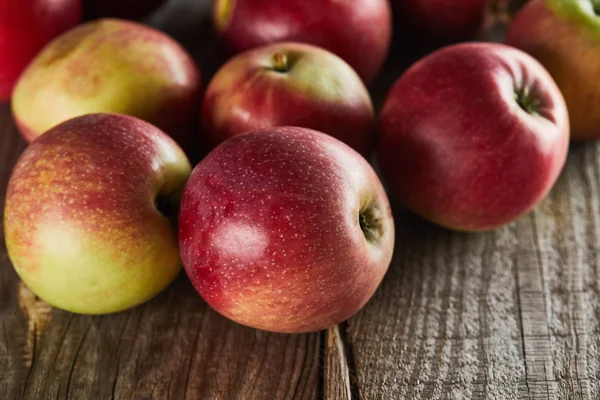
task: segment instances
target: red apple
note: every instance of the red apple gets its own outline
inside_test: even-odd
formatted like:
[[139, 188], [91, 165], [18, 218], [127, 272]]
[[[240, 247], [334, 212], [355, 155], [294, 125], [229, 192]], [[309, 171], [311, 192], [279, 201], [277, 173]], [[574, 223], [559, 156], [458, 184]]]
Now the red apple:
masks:
[[88, 314], [102, 314], [124, 310], [149, 299], [164, 289], [177, 276], [180, 266], [176, 233], [169, 220], [161, 211], [176, 209], [182, 190], [191, 168], [185, 155], [172, 139], [150, 124], [125, 115], [96, 114], [80, 117], [61, 124], [45, 134], [27, 148], [14, 168], [7, 191], [4, 225], [8, 253], [16, 270], [26, 285], [38, 296], [52, 305], [73, 312]]
[[122, 20], [108, 19], [89, 22], [70, 30], [53, 41], [39, 54], [22, 75], [14, 91], [12, 102], [13, 115], [23, 135], [29, 142], [56, 125], [77, 116], [101, 112], [128, 114], [142, 119], [155, 125], [173, 137], [184, 147], [188, 147], [191, 140], [191, 125], [195, 118], [198, 102], [201, 78], [193, 59], [178, 43], [165, 34], [148, 26]]
[[214, 22], [217, 32], [236, 52], [276, 42], [289, 41], [303, 42], [317, 45], [335, 53], [351, 65], [366, 82], [371, 81], [380, 69], [387, 56], [391, 35], [391, 14], [388, 0], [310, 0], [215, 0], [214, 5]]
[[48, 42], [58, 35], [79, 23], [81, 19], [81, 0], [0, 0], [0, 103], [9, 99], [14, 85], [18, 77], [27, 65], [44, 46]]
[[380, 137], [378, 150], [382, 171], [392, 192], [411, 209], [429, 220], [453, 229], [469, 231], [487, 230], [507, 224], [526, 213], [542, 200], [553, 185], [563, 167], [568, 150], [569, 128], [567, 109], [559, 90], [546, 70], [530, 56], [514, 48], [496, 44], [473, 43], [450, 46], [433, 53], [416, 63], [395, 83], [387, 97], [380, 118]]
[[418, 39], [425, 37], [430, 40], [441, 42], [452, 42], [471, 39], [475, 36], [482, 25], [486, 14], [486, 6], [490, 0], [394, 0], [393, 5], [400, 29], [413, 34], [409, 36], [409, 40], [415, 40], [414, 34], [418, 34]]
[[109, 17], [122, 18], [136, 20], [148, 16], [164, 2], [164, 0], [83, 0], [84, 15], [86, 19], [104, 18]]
[[327, 135], [308, 129], [293, 127], [279, 127], [256, 131], [233, 137], [215, 149], [194, 170], [183, 193], [179, 223], [179, 239], [182, 261], [190, 279], [202, 297], [220, 313], [242, 324], [261, 329], [280, 332], [304, 332], [320, 330], [341, 322], [356, 313], [370, 298], [383, 278], [392, 257], [394, 241], [394, 225], [389, 203], [378, 177], [366, 160], [345, 144]]
[[245, 52], [232, 59], [219, 70], [210, 83], [206, 92], [202, 111], [203, 131], [213, 146], [233, 136], [251, 130], [276, 126], [292, 125], [314, 129], [331, 135], [344, 142], [366, 156], [372, 148], [375, 117], [371, 100], [367, 90], [359, 77], [349, 65], [336, 55], [315, 46], [296, 43], [279, 43]]
[[524, 6], [511, 25], [506, 38], [506, 43], [525, 51], [534, 57], [546, 67], [558, 85], [565, 98], [570, 116], [573, 140], [587, 140], [600, 138], [600, 86], [596, 82], [600, 68], [600, 2], [594, 1], [532, 0]]

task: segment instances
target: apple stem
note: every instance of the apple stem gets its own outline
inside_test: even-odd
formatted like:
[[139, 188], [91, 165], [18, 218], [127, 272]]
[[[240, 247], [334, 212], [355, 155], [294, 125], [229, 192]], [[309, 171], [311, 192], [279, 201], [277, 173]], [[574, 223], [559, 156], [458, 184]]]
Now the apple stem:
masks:
[[377, 240], [382, 236], [383, 232], [382, 233], [383, 227], [380, 220], [377, 215], [377, 212], [374, 208], [370, 207], [363, 210], [359, 213], [358, 223], [365, 237], [368, 241], [373, 242]]
[[287, 72], [288, 70], [288, 60], [286, 54], [280, 52], [276, 52], [273, 56], [272, 59], [274, 70], [278, 72]]

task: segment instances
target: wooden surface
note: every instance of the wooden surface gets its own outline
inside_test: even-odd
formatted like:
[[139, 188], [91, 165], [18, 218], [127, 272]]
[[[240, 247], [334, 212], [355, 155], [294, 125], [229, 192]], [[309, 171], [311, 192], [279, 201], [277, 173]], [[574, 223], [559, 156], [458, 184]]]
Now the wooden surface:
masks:
[[[364, 309], [350, 320], [325, 332], [303, 335], [270, 334], [236, 325], [215, 313], [197, 296], [183, 273], [169, 289], [155, 299], [128, 312], [102, 317], [85, 317], [51, 309], [21, 285], [8, 260], [2, 235], [0, 252], [0, 399], [17, 399], [415, 399], [600, 399], [599, 265], [600, 227], [600, 146], [592, 143], [572, 146], [565, 171], [547, 200], [534, 212], [506, 228], [484, 234], [456, 234], [429, 224], [394, 205], [398, 235], [394, 260], [381, 287]], [[209, 75], [218, 65], [215, 46], [206, 19], [207, 1], [174, 0], [150, 21], [181, 40], [202, 61], [203, 71]], [[0, 106], [0, 210], [12, 166], [25, 146], [15, 130], [7, 105]], [[371, 87], [375, 103], [380, 105], [386, 90], [411, 60], [396, 48], [382, 76]], [[173, 13], [185, 14], [187, 18], [173, 20]]]

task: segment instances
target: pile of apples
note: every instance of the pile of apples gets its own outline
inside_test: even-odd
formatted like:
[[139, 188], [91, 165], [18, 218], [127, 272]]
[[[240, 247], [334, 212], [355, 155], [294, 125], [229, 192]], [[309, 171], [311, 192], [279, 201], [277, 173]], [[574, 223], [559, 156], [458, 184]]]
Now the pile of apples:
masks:
[[[10, 100], [15, 122], [29, 145], [15, 166], [8, 187], [4, 217], [5, 238], [10, 259], [22, 280], [36, 295], [56, 307], [81, 314], [115, 313], [145, 302], [167, 287], [183, 267], [199, 294], [217, 311], [240, 324], [278, 332], [307, 332], [327, 328], [352, 316], [369, 300], [381, 282], [394, 252], [394, 220], [385, 189], [367, 159], [378, 163], [389, 194], [421, 216], [444, 227], [462, 231], [482, 231], [505, 226], [534, 208], [552, 188], [566, 161], [571, 127], [574, 140], [600, 137], [600, 86], [594, 83], [593, 74], [600, 66], [599, 5], [591, 0], [530, 0], [513, 20], [504, 43], [468, 42], [445, 46], [420, 59], [397, 78], [377, 116], [366, 86], [376, 77], [389, 54], [392, 28], [433, 42], [472, 39], [482, 28], [487, 11], [485, 0], [395, 0], [393, 6], [386, 0], [214, 0], [213, 23], [221, 42], [233, 55], [204, 87], [198, 64], [177, 41], [145, 24], [107, 17], [80, 24], [83, 13], [92, 18], [111, 16], [139, 19], [162, 1], [0, 0], [0, 100]], [[188, 156], [198, 154], [201, 145], [213, 148], [193, 169]]]

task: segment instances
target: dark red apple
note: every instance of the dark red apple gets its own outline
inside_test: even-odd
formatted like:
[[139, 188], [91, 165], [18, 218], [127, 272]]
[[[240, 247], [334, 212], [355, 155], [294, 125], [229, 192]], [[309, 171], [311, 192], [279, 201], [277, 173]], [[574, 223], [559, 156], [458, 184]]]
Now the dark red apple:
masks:
[[106, 18], [110, 17], [117, 18], [122, 18], [136, 20], [148, 16], [164, 2], [164, 0], [83, 0], [84, 15], [86, 19]]
[[296, 126], [314, 129], [329, 134], [346, 143], [364, 155], [368, 155], [372, 149], [375, 119], [373, 107], [369, 94], [360, 78], [348, 64], [332, 53], [315, 46], [296, 43], [279, 43], [247, 51], [230, 60], [218, 71], [207, 88], [202, 111], [203, 133], [214, 146], [235, 135], [251, 130], [276, 126]]
[[0, 103], [10, 98], [13, 86], [21, 73], [27, 65], [44, 46], [55, 37], [79, 23], [81, 19], [81, 0], [0, 0]]
[[[421, 40], [424, 36], [429, 41], [446, 43], [470, 39], [474, 37], [482, 25], [486, 14], [486, 7], [490, 0], [393, 0], [394, 11], [399, 29], [404, 33], [418, 34]], [[414, 41], [416, 37], [409, 35], [408, 40]], [[399, 38], [405, 41], [406, 38]]]
[[214, 23], [218, 34], [223, 37], [233, 50], [240, 51], [276, 42], [289, 41], [303, 42], [317, 45], [333, 52], [350, 64], [366, 82], [371, 81], [377, 73], [385, 60], [388, 52], [391, 35], [391, 13], [388, 0], [309, 0], [215, 0], [214, 5]]
[[179, 240], [182, 259], [188, 275], [201, 296], [217, 311], [237, 322], [260, 329], [282, 332], [303, 332], [320, 330], [341, 322], [356, 313], [370, 298], [383, 278], [392, 257], [394, 242], [394, 224], [389, 203], [379, 179], [367, 161], [351, 148], [334, 138], [312, 130], [294, 127], [280, 127], [256, 131], [236, 136], [217, 147], [195, 168], [186, 186], [182, 199], [179, 222]]
[[553, 185], [565, 162], [569, 139], [569, 121], [564, 99], [550, 75], [536, 60], [519, 50], [499, 44], [472, 43], [456, 45], [439, 50], [413, 65], [394, 85], [387, 97], [381, 115], [378, 151], [382, 170], [392, 193], [411, 209], [429, 220], [453, 229], [471, 231], [487, 230], [509, 223], [526, 213], [542, 200]]

